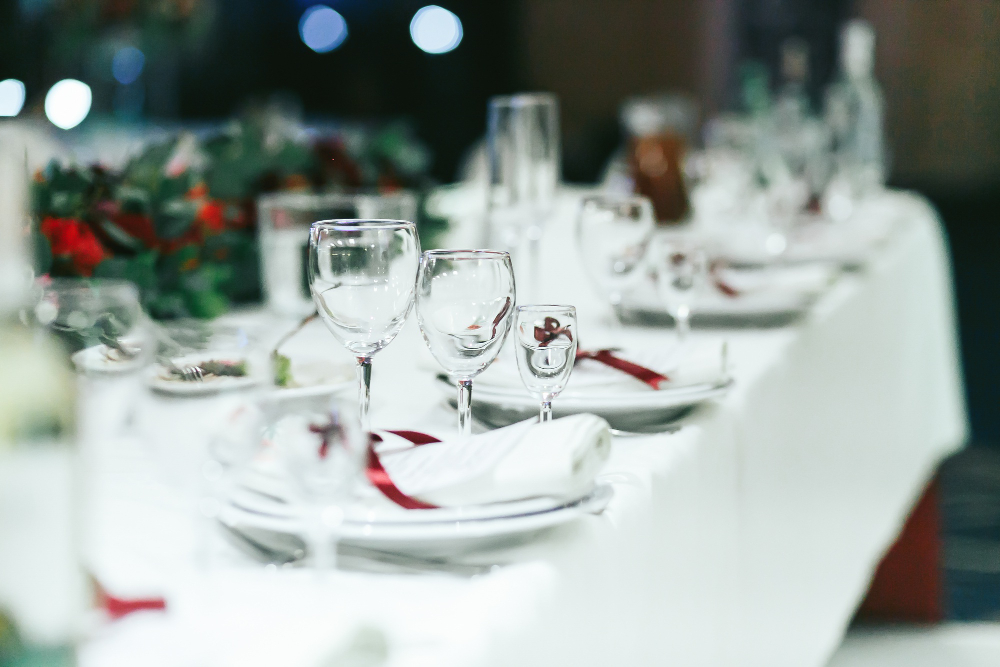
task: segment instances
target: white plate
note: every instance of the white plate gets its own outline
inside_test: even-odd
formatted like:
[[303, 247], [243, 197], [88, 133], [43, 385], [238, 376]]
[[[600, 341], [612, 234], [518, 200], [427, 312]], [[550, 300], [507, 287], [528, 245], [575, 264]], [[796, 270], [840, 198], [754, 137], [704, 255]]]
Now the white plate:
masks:
[[[458, 507], [446, 507], [422, 510], [407, 510], [397, 506], [383, 498], [378, 490], [366, 485], [361, 491], [359, 499], [347, 512], [347, 522], [365, 524], [398, 524], [434, 523], [470, 520], [483, 520], [549, 511], [565, 505], [568, 499], [545, 497]], [[300, 505], [287, 499], [293, 496], [286, 481], [274, 473], [256, 468], [251, 468], [242, 472], [230, 492], [229, 501], [234, 506], [249, 512], [300, 522], [304, 508]]]
[[108, 357], [109, 348], [102, 344], [83, 349], [73, 354], [71, 359], [78, 371], [88, 373], [100, 373], [113, 374], [129, 372], [141, 368], [144, 364], [147, 357], [141, 353], [134, 358], [125, 360], [116, 360]]
[[[156, 364], [147, 372], [147, 382], [152, 389], [161, 393], [182, 396], [197, 396], [227, 391], [241, 390], [257, 385], [259, 380], [251, 375], [240, 377], [207, 375], [200, 381], [190, 381], [169, 377], [169, 371], [161, 364]], [[228, 352], [221, 350], [217, 351], [185, 355], [171, 360], [178, 367], [197, 365], [211, 360], [247, 363], [246, 356], [238, 352]]]
[[[721, 379], [716, 382], [652, 390], [633, 391], [564, 393], [553, 401], [553, 413], [556, 418], [581, 413], [592, 413], [606, 419], [612, 427], [628, 430], [652, 424], [661, 424], [676, 418], [693, 406], [724, 395], [732, 384], [732, 379]], [[475, 416], [490, 425], [503, 425], [516, 422], [538, 414], [539, 401], [525, 391], [520, 392], [492, 387], [478, 387], [473, 386], [472, 405]], [[449, 386], [448, 399], [454, 401], [453, 388]]]
[[[561, 502], [548, 509], [511, 515], [507, 510], [500, 515], [477, 518], [461, 518], [444, 521], [424, 521], [382, 522], [346, 521], [339, 530], [339, 540], [349, 544], [418, 553], [439, 553], [480, 547], [492, 543], [510, 543], [515, 536], [531, 533], [566, 523], [588, 513], [597, 513], [605, 507], [614, 494], [610, 485], [597, 485], [591, 492], [579, 499]], [[301, 535], [305, 531], [302, 518], [279, 517], [258, 513], [233, 504], [223, 506], [219, 519], [225, 524], [234, 528], [247, 527], [269, 530], [278, 533]], [[409, 510], [421, 514], [437, 510]]]

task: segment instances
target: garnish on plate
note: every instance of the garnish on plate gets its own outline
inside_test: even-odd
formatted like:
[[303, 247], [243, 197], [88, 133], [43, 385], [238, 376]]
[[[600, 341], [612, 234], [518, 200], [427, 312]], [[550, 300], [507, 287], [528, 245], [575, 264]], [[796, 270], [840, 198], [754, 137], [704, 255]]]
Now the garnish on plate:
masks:
[[[233, 377], [238, 378], [247, 376], [247, 366], [246, 361], [209, 360], [198, 363], [196, 366], [204, 377], [212, 376], [219, 377]], [[184, 372], [184, 368], [188, 368], [191, 366], [185, 366], [181, 367], [174, 365], [168, 368], [171, 379], [190, 381], [192, 380], [192, 374]]]

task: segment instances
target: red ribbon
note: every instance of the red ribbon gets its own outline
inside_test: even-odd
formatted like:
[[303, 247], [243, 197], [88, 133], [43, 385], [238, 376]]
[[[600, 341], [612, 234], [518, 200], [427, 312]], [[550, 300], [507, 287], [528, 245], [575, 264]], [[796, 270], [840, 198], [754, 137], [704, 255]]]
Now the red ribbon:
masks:
[[609, 350], [604, 349], [593, 352], [578, 350], [575, 359], [592, 359], [630, 375], [649, 385], [655, 389], [659, 389], [662, 382], [669, 381], [668, 377], [648, 368], [639, 365], [616, 356]]
[[[406, 509], [437, 509], [437, 506], [421, 501], [402, 492], [391, 479], [381, 463], [375, 449], [375, 444], [383, 441], [379, 435], [372, 433], [370, 439], [366, 475], [369, 481], [390, 500]], [[437, 438], [420, 432], [403, 430], [388, 431], [409, 441], [415, 446], [440, 442]]]
[[150, 610], [162, 611], [166, 609], [166, 601], [162, 598], [145, 598], [129, 599], [121, 598], [111, 595], [98, 584], [95, 587], [98, 604], [105, 610], [111, 619], [117, 620], [135, 612]]
[[721, 274], [721, 270], [725, 267], [724, 263], [718, 260], [715, 260], [710, 263], [709, 272], [715, 287], [724, 295], [731, 298], [735, 298], [741, 295], [741, 292], [726, 281]]

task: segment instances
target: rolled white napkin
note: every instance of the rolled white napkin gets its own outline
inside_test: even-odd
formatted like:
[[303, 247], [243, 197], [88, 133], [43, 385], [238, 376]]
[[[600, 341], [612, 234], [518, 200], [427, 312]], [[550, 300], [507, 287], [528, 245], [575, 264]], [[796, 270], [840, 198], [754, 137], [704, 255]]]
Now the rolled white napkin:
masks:
[[[717, 382], [722, 374], [721, 341], [690, 341], [686, 343], [659, 347], [631, 348], [612, 351], [615, 357], [637, 364], [667, 377], [667, 381], [660, 384], [660, 390]], [[622, 371], [595, 360], [583, 359], [576, 362], [571, 377], [561, 396], [628, 391], [654, 391], [653, 387]], [[521, 393], [526, 392], [512, 353], [505, 349], [498, 360], [475, 381], [480, 389]], [[473, 391], [473, 401], [476, 395]]]
[[383, 441], [376, 449], [381, 463], [398, 489], [409, 496], [437, 506], [460, 506], [510, 501], [536, 497], [576, 498], [587, 492], [610, 452], [611, 437], [606, 420], [591, 414], [580, 414], [540, 424], [530, 420], [468, 438], [414, 446], [406, 439], [389, 432], [378, 432]]

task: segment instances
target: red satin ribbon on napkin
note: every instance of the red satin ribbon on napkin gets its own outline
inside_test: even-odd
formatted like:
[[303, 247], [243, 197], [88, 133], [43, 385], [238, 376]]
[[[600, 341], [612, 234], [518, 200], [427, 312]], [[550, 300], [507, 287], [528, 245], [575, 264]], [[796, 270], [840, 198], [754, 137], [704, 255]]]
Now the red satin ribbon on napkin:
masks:
[[[374, 447], [376, 443], [382, 442], [382, 438], [378, 435], [373, 433], [370, 438], [366, 475], [369, 481], [389, 499], [405, 509], [437, 509], [437, 506], [421, 501], [402, 492], [391, 479], [381, 463]], [[437, 438], [420, 432], [403, 430], [386, 431], [410, 441], [414, 446], [442, 442]]]
[[630, 375], [649, 385], [655, 389], [659, 389], [662, 382], [669, 381], [668, 377], [653, 370], [623, 359], [614, 355], [611, 350], [604, 349], [594, 352], [577, 350], [576, 360], [585, 359], [592, 359]]

